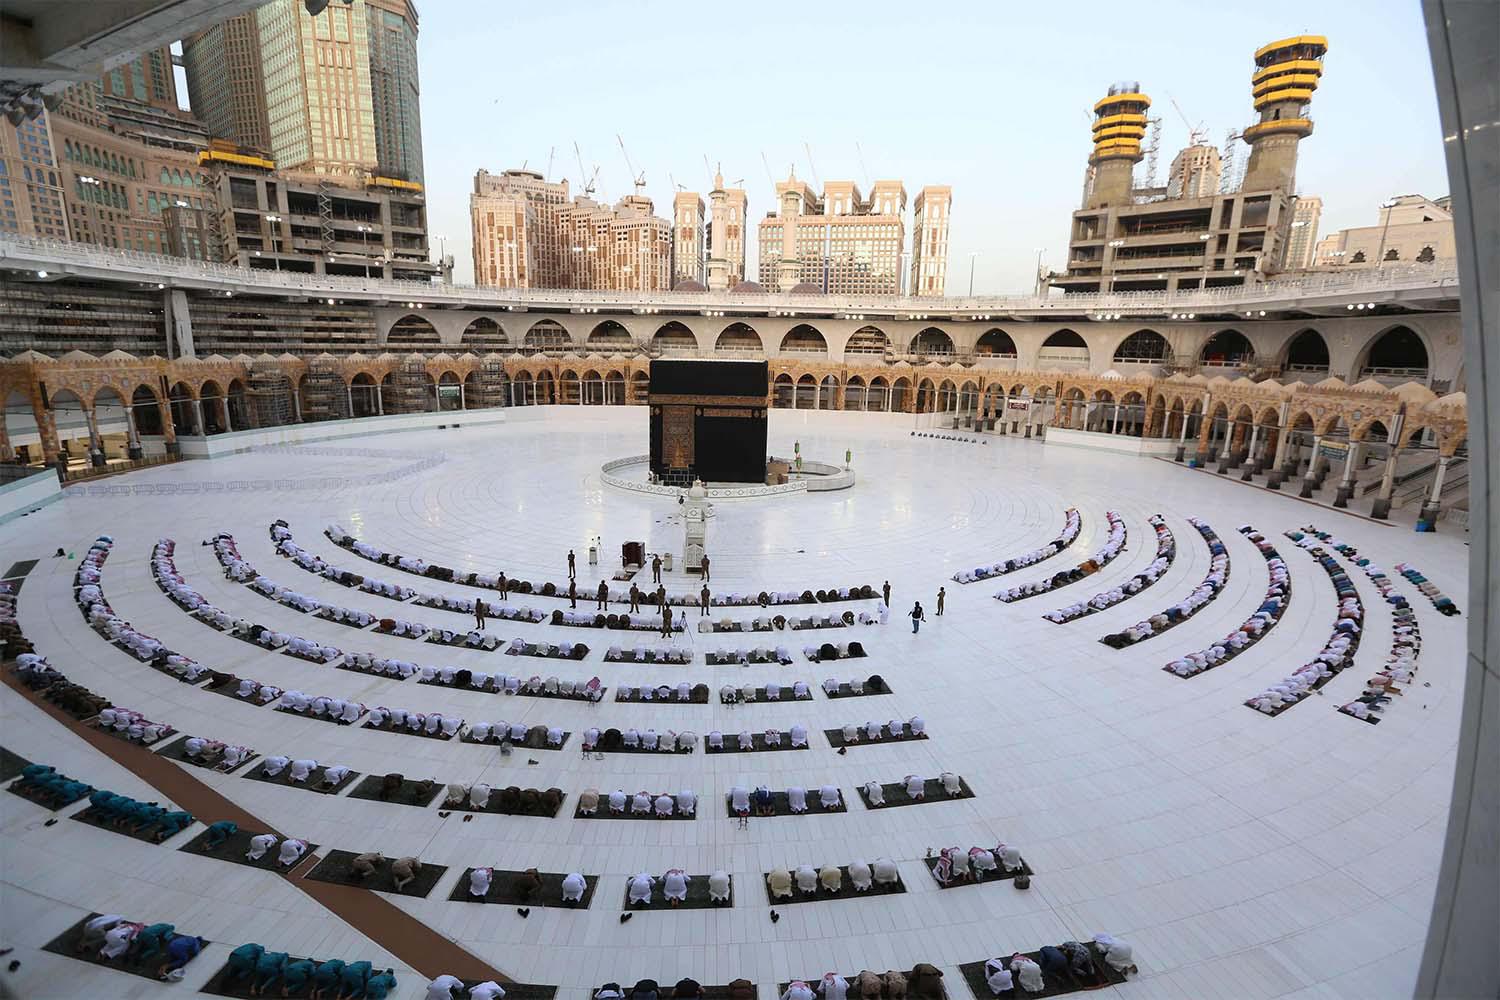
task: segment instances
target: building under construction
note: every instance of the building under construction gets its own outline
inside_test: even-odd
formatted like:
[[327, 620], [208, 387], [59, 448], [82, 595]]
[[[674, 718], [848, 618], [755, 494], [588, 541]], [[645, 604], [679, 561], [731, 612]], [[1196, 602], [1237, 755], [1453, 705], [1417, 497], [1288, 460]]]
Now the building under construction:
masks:
[[[1116, 83], [1094, 107], [1093, 148], [1082, 208], [1073, 213], [1066, 272], [1052, 276], [1051, 283], [1069, 293], [1207, 288], [1259, 282], [1279, 268], [1290, 233], [1298, 142], [1314, 130], [1307, 108], [1320, 79], [1328, 42], [1322, 36], [1302, 35], [1273, 42], [1256, 51], [1251, 95], [1260, 119], [1237, 136], [1251, 147], [1243, 178], [1236, 189], [1214, 191], [1179, 159], [1174, 164], [1175, 181], [1165, 191], [1137, 189], [1133, 179], [1134, 165], [1142, 160], [1151, 102], [1138, 83]], [[1232, 186], [1232, 167], [1202, 156], [1202, 173], [1223, 173], [1226, 189]]]

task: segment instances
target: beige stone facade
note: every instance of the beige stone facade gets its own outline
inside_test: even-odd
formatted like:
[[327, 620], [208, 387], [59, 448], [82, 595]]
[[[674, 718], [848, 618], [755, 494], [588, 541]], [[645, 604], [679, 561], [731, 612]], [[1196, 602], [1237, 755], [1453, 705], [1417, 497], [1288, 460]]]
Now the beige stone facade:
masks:
[[913, 203], [913, 223], [910, 283], [907, 290], [908, 294], [929, 297], [945, 296], [948, 261], [949, 229], [953, 190], [948, 186], [929, 185], [922, 188]]
[[719, 289], [732, 287], [746, 279], [746, 251], [748, 228], [748, 203], [746, 191], [736, 188], [726, 188], [721, 174], [716, 174], [714, 188], [710, 193], [710, 214], [708, 235], [705, 246], [707, 283], [710, 288]]
[[1283, 270], [1302, 270], [1313, 266], [1318, 239], [1318, 232], [1323, 204], [1322, 199], [1316, 196], [1298, 196], [1293, 203], [1293, 219], [1283, 266]]
[[1219, 191], [1222, 170], [1219, 150], [1212, 145], [1199, 144], [1184, 148], [1173, 159], [1169, 169], [1167, 192], [1168, 198], [1196, 198], [1214, 195]]
[[1426, 262], [1455, 259], [1457, 250], [1451, 212], [1437, 202], [1420, 195], [1405, 195], [1393, 199], [1381, 207], [1377, 225], [1336, 231], [1318, 242], [1316, 264], [1321, 267], [1365, 267], [1394, 262]]
[[265, 98], [260, 38], [255, 13], [247, 13], [232, 17], [183, 41], [183, 62], [193, 113], [204, 122], [213, 136], [252, 149], [270, 151], [271, 145]]
[[682, 282], [705, 283], [705, 207], [701, 196], [697, 192], [680, 191], [674, 196], [673, 209], [673, 233], [672, 278], [674, 286]]
[[810, 187], [793, 176], [777, 184], [778, 210], [759, 223], [760, 268], [758, 282], [769, 291], [791, 291], [801, 284], [829, 294], [890, 295], [899, 293], [907, 196], [901, 181], [877, 181], [866, 198], [852, 181], [827, 181], [821, 198], [815, 197]]
[[0, 232], [60, 239], [70, 239], [66, 210], [65, 177], [59, 166], [60, 153], [53, 131], [53, 116], [45, 112], [32, 121], [23, 120], [17, 127], [0, 121]]

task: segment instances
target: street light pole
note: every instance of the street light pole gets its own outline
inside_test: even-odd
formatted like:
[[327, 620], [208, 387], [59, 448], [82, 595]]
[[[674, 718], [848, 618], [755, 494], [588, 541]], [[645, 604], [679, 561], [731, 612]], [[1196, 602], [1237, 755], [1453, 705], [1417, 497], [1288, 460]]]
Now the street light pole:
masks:
[[268, 232], [272, 242], [273, 259], [275, 270], [279, 273], [279, 243], [277, 232], [282, 217], [273, 213], [267, 213], [264, 218], [269, 225]]
[[1042, 285], [1042, 258], [1046, 248], [1036, 248], [1036, 266], [1035, 271], [1034, 294], [1039, 297], [1043, 294]]
[[80, 176], [78, 179], [81, 184], [85, 185], [88, 192], [86, 199], [89, 205], [89, 216], [92, 236], [96, 245], [104, 245], [97, 209], [97, 197], [103, 183], [94, 176]]
[[368, 244], [368, 235], [371, 230], [370, 226], [361, 224], [356, 227], [362, 237], [365, 275], [368, 281], [370, 276]]
[[975, 261], [981, 252], [973, 251], [969, 253], [971, 266], [970, 271], [969, 289], [968, 294], [972, 299], [973, 293], [975, 266]]
[[1377, 255], [1377, 267], [1383, 265], [1386, 240], [1390, 221], [1391, 210], [1396, 204], [1396, 199], [1390, 199], [1381, 203], [1380, 207], [1384, 212], [1384, 219], [1381, 238]]

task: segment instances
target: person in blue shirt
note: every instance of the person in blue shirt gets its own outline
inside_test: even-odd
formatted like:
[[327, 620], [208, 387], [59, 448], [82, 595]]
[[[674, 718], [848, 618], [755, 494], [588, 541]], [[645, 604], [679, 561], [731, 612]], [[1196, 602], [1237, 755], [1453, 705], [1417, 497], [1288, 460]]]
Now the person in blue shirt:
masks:
[[335, 989], [339, 982], [346, 963], [336, 958], [321, 963], [317, 968], [312, 979], [313, 988], [310, 994], [310, 1000], [322, 1000], [323, 994], [327, 991]]
[[155, 957], [165, 946], [172, 936], [175, 926], [170, 923], [157, 923], [145, 927], [136, 937], [133, 944], [134, 954], [132, 961], [138, 965], [144, 964], [147, 959]]
[[264, 952], [263, 946], [257, 943], [248, 943], [235, 948], [230, 954], [227, 965], [230, 974], [228, 982], [232, 984], [249, 977], [254, 971], [259, 960]]
[[397, 982], [392, 969], [388, 969], [383, 972], [370, 977], [366, 983], [363, 996], [364, 1000], [386, 1000], [391, 992], [395, 989]]
[[187, 935], [177, 935], [171, 939], [166, 950], [166, 961], [157, 969], [157, 977], [164, 980], [171, 972], [181, 969], [196, 956], [207, 942], [204, 938]]
[[371, 974], [372, 965], [368, 960], [346, 964], [341, 974], [340, 989], [336, 1000], [346, 1000], [363, 997], [366, 983]]
[[264, 991], [280, 978], [284, 967], [289, 957], [287, 953], [281, 952], [263, 952], [255, 966], [255, 974], [250, 993], [254, 996], [262, 995]]
[[315, 963], [310, 960], [303, 959], [287, 962], [282, 969], [283, 983], [281, 993], [282, 998], [288, 997], [294, 993], [299, 994], [305, 989], [316, 969]]
[[204, 849], [213, 850], [238, 833], [238, 827], [233, 821], [217, 821], [209, 826], [203, 845]]
[[167, 812], [159, 818], [158, 829], [154, 836], [155, 841], [159, 843], [181, 831], [193, 822], [194, 818], [191, 813], [179, 810]]

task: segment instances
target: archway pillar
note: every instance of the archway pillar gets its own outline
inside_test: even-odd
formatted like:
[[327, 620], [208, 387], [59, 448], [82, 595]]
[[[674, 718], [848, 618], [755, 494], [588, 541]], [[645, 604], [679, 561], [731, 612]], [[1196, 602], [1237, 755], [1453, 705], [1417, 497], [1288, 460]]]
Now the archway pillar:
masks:
[[1237, 429], [1237, 425], [1232, 417], [1226, 414], [1221, 451], [1218, 457], [1219, 463], [1217, 473], [1222, 475], [1228, 472]]
[[1314, 433], [1309, 462], [1307, 470], [1303, 478], [1302, 486], [1299, 492], [1299, 497], [1306, 499], [1311, 498], [1314, 490], [1318, 484], [1318, 478], [1317, 473], [1321, 460], [1320, 448], [1322, 440], [1322, 435]]
[[1389, 516], [1397, 461], [1401, 450], [1399, 446], [1404, 429], [1404, 410], [1398, 412], [1393, 419], [1388, 438], [1387, 455], [1377, 497], [1372, 507], [1371, 517], [1385, 521]]
[[8, 428], [4, 419], [0, 419], [0, 462], [11, 463], [15, 461], [15, 455], [8, 432]]
[[1354, 473], [1359, 464], [1363, 442], [1351, 440], [1340, 485], [1337, 489], [1332, 505], [1336, 508], [1342, 509], [1347, 507], [1354, 490], [1353, 483]]
[[1258, 448], [1260, 437], [1261, 425], [1257, 423], [1252, 425], [1249, 447], [1247, 452], [1248, 462], [1241, 476], [1241, 481], [1249, 481], [1259, 469], [1259, 455]]
[[1180, 415], [1180, 423], [1178, 439], [1178, 446], [1175, 455], [1175, 461], [1179, 463], [1183, 462], [1185, 458], [1186, 443], [1189, 421], [1187, 412], [1184, 410]]
[[1440, 455], [1434, 477], [1432, 489], [1426, 501], [1420, 510], [1418, 517], [1429, 525], [1428, 530], [1435, 531], [1438, 518], [1441, 513], [1441, 495], [1451, 456]]
[[95, 468], [102, 467], [106, 464], [103, 449], [102, 437], [99, 430], [95, 412], [93, 405], [89, 403], [83, 403], [82, 408], [88, 433], [88, 452], [90, 465]]
[[180, 447], [177, 441], [176, 427], [173, 418], [170, 394], [156, 401], [160, 416], [166, 453], [171, 456], [180, 456]]

